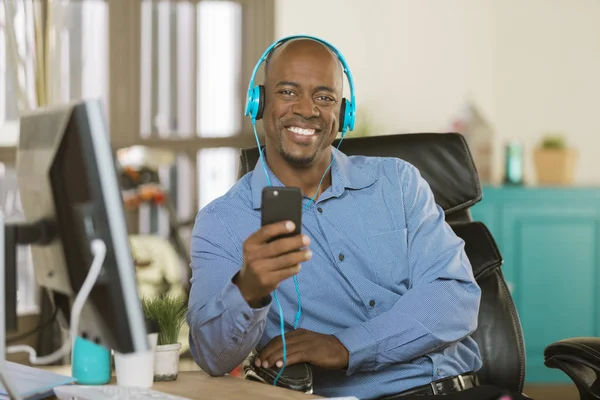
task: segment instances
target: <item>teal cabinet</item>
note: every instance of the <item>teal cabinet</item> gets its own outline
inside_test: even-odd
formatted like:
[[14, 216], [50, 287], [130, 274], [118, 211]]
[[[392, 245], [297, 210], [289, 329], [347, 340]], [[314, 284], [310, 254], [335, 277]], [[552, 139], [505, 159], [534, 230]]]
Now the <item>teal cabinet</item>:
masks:
[[473, 219], [481, 221], [487, 225], [496, 240], [504, 260], [503, 271], [512, 294], [522, 323], [527, 357], [526, 382], [569, 382], [568, 377], [560, 371], [545, 367], [543, 363], [543, 351], [547, 345], [564, 338], [582, 336], [600, 336], [600, 188], [552, 188], [487, 186], [483, 188], [483, 200], [472, 208]]

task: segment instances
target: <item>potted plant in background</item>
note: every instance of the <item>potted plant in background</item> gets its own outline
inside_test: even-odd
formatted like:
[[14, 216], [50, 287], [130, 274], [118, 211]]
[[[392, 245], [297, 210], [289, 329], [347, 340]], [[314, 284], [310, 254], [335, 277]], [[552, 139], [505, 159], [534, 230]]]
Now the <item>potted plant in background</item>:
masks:
[[538, 183], [542, 185], [568, 185], [573, 183], [578, 154], [576, 149], [568, 147], [563, 134], [549, 134], [544, 136], [539, 146], [534, 150], [534, 160], [537, 178]]
[[181, 296], [167, 295], [142, 299], [142, 304], [145, 316], [149, 321], [155, 321], [158, 326], [158, 338], [154, 361], [154, 381], [173, 381], [177, 379], [179, 370], [179, 357], [182, 344], [178, 342], [180, 331], [185, 321], [185, 316], [187, 312], [187, 305], [185, 297]]

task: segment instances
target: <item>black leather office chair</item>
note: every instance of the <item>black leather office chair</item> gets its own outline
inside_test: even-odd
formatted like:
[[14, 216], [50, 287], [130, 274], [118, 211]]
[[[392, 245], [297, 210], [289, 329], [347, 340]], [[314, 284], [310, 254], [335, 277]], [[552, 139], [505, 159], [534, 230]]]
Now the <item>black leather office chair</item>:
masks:
[[[422, 176], [429, 184], [434, 194], [436, 201], [445, 212], [446, 220], [458, 236], [465, 240], [465, 250], [471, 262], [476, 279], [482, 290], [482, 296], [477, 329], [473, 336], [479, 346], [483, 360], [483, 367], [478, 373], [480, 382], [518, 393], [522, 393], [525, 375], [525, 352], [521, 324], [501, 269], [503, 261], [494, 239], [484, 224], [472, 220], [469, 208], [482, 199], [482, 191], [477, 172], [467, 144], [462, 135], [454, 133], [421, 133], [344, 139], [340, 149], [347, 155], [386, 156], [397, 157], [409, 162], [419, 169]], [[560, 342], [547, 348], [548, 366], [563, 368], [575, 381], [581, 389], [594, 386], [581, 372], [583, 367], [577, 367], [569, 356], [573, 347], [577, 345], [572, 342]], [[242, 149], [239, 167], [239, 177], [254, 169], [259, 157], [258, 148]], [[582, 350], [583, 344], [579, 344], [580, 358], [574, 362], [586, 365], [600, 365], [600, 345], [587, 352]], [[581, 399], [600, 399], [600, 397], [585, 397]]]
[[565, 339], [554, 343], [548, 346], [544, 351], [545, 363], [546, 367], [560, 369], [564, 372], [573, 380], [579, 391], [581, 400], [585, 400], [600, 399], [600, 338], [592, 337], [580, 337]]

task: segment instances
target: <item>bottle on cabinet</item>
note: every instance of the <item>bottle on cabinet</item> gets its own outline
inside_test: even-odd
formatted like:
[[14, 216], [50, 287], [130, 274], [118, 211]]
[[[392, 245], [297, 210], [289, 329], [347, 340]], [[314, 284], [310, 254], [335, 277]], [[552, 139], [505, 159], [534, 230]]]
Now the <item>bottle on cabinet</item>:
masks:
[[505, 151], [505, 165], [504, 184], [509, 185], [523, 185], [523, 148], [521, 143], [516, 140], [511, 140], [506, 144]]

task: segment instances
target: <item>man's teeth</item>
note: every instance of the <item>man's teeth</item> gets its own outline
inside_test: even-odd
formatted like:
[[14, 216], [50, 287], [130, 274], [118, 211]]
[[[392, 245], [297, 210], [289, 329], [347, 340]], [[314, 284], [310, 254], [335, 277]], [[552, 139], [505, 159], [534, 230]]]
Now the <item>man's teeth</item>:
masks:
[[291, 127], [290, 127], [287, 129], [297, 134], [309, 136], [314, 134], [316, 130], [312, 129], [305, 129], [293, 126]]

